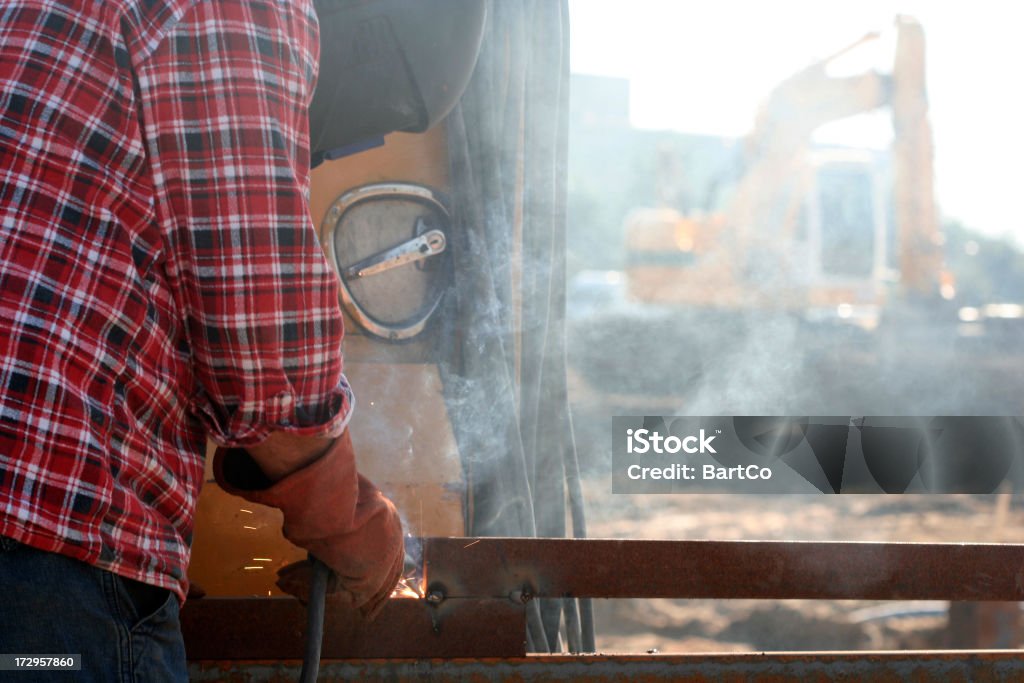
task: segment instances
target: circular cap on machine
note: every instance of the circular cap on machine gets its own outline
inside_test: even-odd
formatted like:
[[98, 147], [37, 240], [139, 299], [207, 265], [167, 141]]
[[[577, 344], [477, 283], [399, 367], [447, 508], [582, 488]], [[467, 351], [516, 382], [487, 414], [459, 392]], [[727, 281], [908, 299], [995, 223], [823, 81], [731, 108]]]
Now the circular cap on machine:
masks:
[[390, 341], [409, 340], [422, 332], [438, 309], [447, 285], [450, 271], [446, 250], [450, 219], [443, 197], [437, 192], [424, 186], [407, 183], [380, 183], [361, 186], [343, 194], [329, 208], [321, 225], [321, 241], [330, 263], [340, 278], [340, 300], [348, 313], [368, 334]]

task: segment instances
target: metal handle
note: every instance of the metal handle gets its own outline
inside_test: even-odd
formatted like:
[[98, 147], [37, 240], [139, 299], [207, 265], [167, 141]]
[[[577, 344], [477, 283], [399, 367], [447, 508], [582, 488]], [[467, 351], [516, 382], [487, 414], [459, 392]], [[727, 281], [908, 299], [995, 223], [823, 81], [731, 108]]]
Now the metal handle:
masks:
[[396, 267], [425, 259], [443, 252], [446, 246], [446, 239], [444, 234], [441, 230], [433, 229], [419, 236], [361, 260], [345, 269], [343, 274], [345, 278], [351, 280], [381, 273]]

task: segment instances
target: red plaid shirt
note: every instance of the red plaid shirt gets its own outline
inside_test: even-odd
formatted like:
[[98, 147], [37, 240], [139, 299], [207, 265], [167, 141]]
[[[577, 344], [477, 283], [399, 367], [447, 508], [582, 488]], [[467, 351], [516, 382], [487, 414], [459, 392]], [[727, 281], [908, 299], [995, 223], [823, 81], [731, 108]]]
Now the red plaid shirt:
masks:
[[45, 550], [63, 553], [124, 576], [172, 589], [184, 598], [194, 511], [202, 479], [205, 435], [232, 447], [257, 444], [272, 430], [335, 435], [345, 427], [352, 400], [341, 365], [342, 327], [335, 280], [321, 252], [308, 212], [308, 105], [317, 67], [317, 24], [310, 2], [270, 0], [5, 0], [0, 7], [0, 504], [0, 534]]

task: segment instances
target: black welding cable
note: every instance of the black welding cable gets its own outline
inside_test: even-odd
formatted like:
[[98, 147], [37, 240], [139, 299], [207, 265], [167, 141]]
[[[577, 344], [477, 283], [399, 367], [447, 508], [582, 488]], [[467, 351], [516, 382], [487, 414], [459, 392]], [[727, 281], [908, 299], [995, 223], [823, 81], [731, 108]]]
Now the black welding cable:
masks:
[[[587, 538], [585, 511], [581, 482], [579, 456], [576, 446], [572, 412], [569, 402], [566, 372], [566, 310], [565, 257], [567, 250], [565, 225], [568, 173], [556, 177], [557, 214], [562, 226], [555, 234], [554, 250], [562, 257], [556, 267], [558, 284], [552, 301], [558, 320], [560, 339], [560, 384], [559, 409], [564, 411], [565, 420], [564, 443], [562, 447], [563, 464], [574, 538]], [[557, 25], [560, 34], [559, 67], [557, 122], [556, 168], [563, 169], [568, 168], [570, 91], [570, 15], [568, 3], [563, 0], [557, 6], [547, 5], [546, 10], [553, 16], [545, 17], [546, 23], [553, 28]], [[571, 647], [582, 648], [582, 652], [594, 652], [596, 648], [592, 601], [588, 597], [566, 602], [566, 630], [576, 638], [569, 637]]]
[[304, 657], [299, 679], [300, 683], [314, 683], [318, 676], [322, 645], [327, 587], [330, 571], [326, 565], [311, 555], [309, 559], [312, 565], [312, 574], [307, 612], [307, 622]]
[[[571, 410], [566, 414], [569, 424], [568, 433], [569, 443], [563, 452], [566, 479], [572, 524], [573, 538], [587, 538], [587, 533], [585, 511], [581, 481], [578, 453], [575, 444]], [[593, 613], [593, 604], [591, 598], [581, 598], [577, 600], [579, 612], [579, 623], [582, 652], [596, 652], [596, 637]]]

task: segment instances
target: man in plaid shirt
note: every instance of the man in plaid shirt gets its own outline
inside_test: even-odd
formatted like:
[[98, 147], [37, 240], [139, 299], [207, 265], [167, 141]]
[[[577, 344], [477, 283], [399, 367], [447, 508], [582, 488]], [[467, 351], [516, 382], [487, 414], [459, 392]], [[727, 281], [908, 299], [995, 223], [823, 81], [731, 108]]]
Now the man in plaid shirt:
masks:
[[186, 677], [177, 611], [187, 592], [186, 570], [207, 435], [220, 445], [216, 470], [225, 488], [284, 511], [286, 536], [316, 554], [337, 572], [340, 590], [357, 606], [373, 612], [392, 590], [402, 565], [401, 528], [393, 505], [356, 472], [346, 428], [354, 402], [341, 368], [342, 327], [335, 280], [322, 254], [308, 214], [308, 107], [318, 68], [317, 20], [308, 0], [6, 0], [0, 9], [0, 511], [0, 653], [78, 653], [94, 679], [175, 680]]

